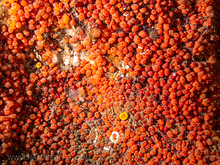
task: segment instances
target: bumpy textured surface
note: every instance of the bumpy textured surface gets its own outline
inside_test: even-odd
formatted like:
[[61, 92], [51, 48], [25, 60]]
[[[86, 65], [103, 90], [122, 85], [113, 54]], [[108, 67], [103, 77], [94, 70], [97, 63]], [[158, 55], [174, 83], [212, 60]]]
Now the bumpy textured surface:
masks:
[[154, 165], [220, 165], [219, 153], [220, 149], [219, 93], [219, 64], [218, 59], [219, 25], [216, 21], [218, 16], [219, 2], [212, 0], [90, 0], [2, 0], [0, 4], [1, 15], [0, 54], [0, 164], [44, 165], [53, 164], [60, 165], [64, 164], [91, 165], [99, 164], [108, 165], [137, 165], [141, 164]]

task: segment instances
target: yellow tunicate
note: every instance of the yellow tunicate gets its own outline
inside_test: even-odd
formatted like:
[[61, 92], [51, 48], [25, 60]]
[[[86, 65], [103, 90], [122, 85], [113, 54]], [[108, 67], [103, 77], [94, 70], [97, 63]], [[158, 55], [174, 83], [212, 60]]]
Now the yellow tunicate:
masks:
[[37, 63], [36, 64], [36, 68], [39, 68], [37, 69], [41, 68], [42, 64], [39, 62]]
[[124, 112], [120, 114], [119, 118], [122, 120], [126, 120], [128, 118], [128, 114], [125, 112]]

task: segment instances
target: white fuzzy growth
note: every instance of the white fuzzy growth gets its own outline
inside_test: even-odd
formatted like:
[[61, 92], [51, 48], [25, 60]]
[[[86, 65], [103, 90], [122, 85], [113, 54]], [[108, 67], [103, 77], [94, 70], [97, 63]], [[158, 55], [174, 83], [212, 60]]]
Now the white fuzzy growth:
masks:
[[68, 59], [70, 58], [65, 58], [64, 60], [64, 64], [67, 65], [68, 65], [70, 60]]
[[72, 62], [73, 66], [78, 66], [80, 61], [79, 60], [75, 53], [74, 52], [74, 56]]

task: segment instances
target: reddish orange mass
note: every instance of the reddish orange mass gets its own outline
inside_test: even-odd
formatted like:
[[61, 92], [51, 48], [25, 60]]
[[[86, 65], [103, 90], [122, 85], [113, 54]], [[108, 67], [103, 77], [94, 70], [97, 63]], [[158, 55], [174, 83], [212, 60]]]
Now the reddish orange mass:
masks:
[[[219, 50], [218, 21], [215, 19], [219, 16], [215, 6], [220, 2], [208, 0], [190, 0], [186, 1], [174, 0], [58, 0], [10, 0], [1, 4], [5, 9], [5, 18], [1, 20], [0, 49], [0, 164], [60, 165], [64, 164], [91, 165], [99, 164], [108, 165], [194, 165], [220, 165], [219, 114]], [[14, 159], [12, 155], [22, 156], [28, 154], [35, 158]]]

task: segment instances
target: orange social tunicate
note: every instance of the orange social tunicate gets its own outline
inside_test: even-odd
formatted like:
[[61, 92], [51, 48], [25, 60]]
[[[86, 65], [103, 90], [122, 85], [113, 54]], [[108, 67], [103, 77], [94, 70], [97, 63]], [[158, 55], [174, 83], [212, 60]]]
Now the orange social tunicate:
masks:
[[79, 20], [82, 21], [85, 19], [85, 14], [81, 13], [79, 15]]
[[98, 29], [94, 29], [92, 35], [95, 37], [99, 37], [101, 35], [101, 31]]

